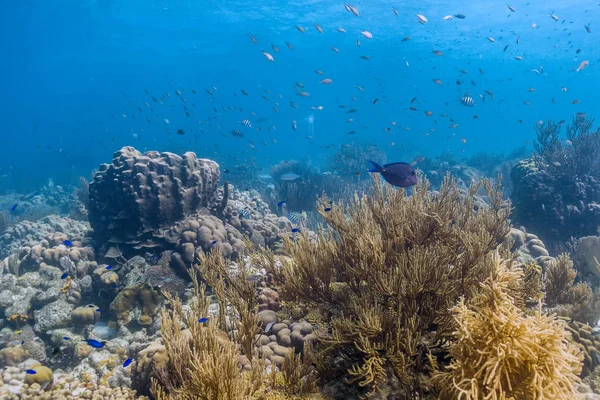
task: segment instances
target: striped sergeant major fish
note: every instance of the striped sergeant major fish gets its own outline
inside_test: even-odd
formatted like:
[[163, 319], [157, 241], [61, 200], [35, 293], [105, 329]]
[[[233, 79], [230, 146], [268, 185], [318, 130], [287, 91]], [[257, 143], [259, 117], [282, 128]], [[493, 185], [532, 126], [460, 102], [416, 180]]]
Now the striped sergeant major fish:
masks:
[[244, 119], [240, 121], [240, 124], [244, 127], [248, 128], [252, 128], [252, 124], [251, 124], [250, 120], [246, 119]]
[[468, 107], [471, 107], [475, 105], [475, 102], [472, 97], [468, 96], [463, 96], [460, 100], [460, 102], [464, 105]]
[[250, 211], [246, 208], [243, 209], [238, 212], [240, 218], [246, 219], [250, 218]]
[[299, 213], [295, 212], [292, 212], [287, 215], [288, 220], [294, 224], [298, 224], [307, 219], [307, 216], [306, 212]]

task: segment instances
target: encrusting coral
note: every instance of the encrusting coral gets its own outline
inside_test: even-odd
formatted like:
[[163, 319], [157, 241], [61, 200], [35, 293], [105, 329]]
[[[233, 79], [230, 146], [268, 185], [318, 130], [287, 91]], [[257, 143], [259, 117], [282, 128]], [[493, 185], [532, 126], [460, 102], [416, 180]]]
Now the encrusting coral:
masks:
[[[428, 354], [452, 336], [454, 328], [453, 317], [449, 310], [462, 297], [469, 299], [480, 290], [480, 284], [493, 271], [492, 254], [510, 230], [507, 221], [509, 209], [503, 200], [499, 186], [487, 181], [472, 185], [465, 195], [453, 180], [447, 177], [439, 192], [431, 193], [427, 182], [418, 184], [410, 196], [376, 180], [371, 195], [356, 196], [354, 202], [345, 208], [341, 203], [334, 204], [322, 197], [317, 207], [328, 225], [327, 230], [321, 229], [315, 242], [304, 233], [286, 241], [286, 249], [292, 259], [281, 258], [282, 267], [278, 267], [271, 257], [262, 257], [264, 266], [281, 284], [281, 293], [284, 300], [298, 303], [307, 310], [307, 314], [318, 312], [330, 330], [330, 334], [323, 336], [316, 356], [322, 378], [336, 381], [347, 372], [348, 379], [372, 395], [393, 381], [397, 388], [395, 396], [406, 397], [416, 393], [427, 393], [430, 389], [422, 378], [429, 368]], [[476, 192], [483, 187], [491, 206], [474, 211]]]
[[463, 298], [453, 311], [457, 326], [456, 339], [450, 347], [451, 362], [445, 371], [435, 372], [433, 379], [440, 391], [440, 399], [543, 399], [570, 400], [576, 396], [575, 384], [579, 382], [577, 375], [581, 370], [582, 353], [577, 346], [569, 342], [564, 323], [553, 316], [543, 315], [540, 310], [533, 315], [528, 315], [519, 307], [511, 293], [511, 286], [518, 285], [523, 276], [522, 270], [501, 259], [496, 255], [493, 259], [496, 271], [483, 284], [481, 293], [477, 294], [467, 302]]

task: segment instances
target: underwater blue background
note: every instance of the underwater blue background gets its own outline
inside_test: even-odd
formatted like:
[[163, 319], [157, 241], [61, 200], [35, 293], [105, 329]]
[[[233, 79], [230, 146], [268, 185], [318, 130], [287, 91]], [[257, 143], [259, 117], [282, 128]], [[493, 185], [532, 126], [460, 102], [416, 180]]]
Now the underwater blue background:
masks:
[[[93, 168], [112, 159], [112, 153], [127, 144], [139, 149], [180, 152], [189, 151], [214, 159], [226, 167], [254, 160], [265, 169], [283, 159], [306, 159], [326, 169], [337, 146], [350, 142], [375, 144], [386, 151], [389, 161], [409, 161], [417, 156], [431, 157], [447, 149], [457, 156], [470, 156], [480, 151], [509, 152], [525, 144], [530, 149], [537, 120], [569, 120], [576, 111], [594, 116], [600, 103], [599, 57], [600, 7], [597, 1], [513, 2], [514, 13], [501, 1], [462, 2], [446, 1], [399, 2], [367, 1], [351, 3], [361, 11], [358, 18], [345, 10], [343, 2], [331, 1], [26, 1], [4, 2], [0, 28], [0, 94], [1, 131], [0, 191], [31, 191], [51, 178], [57, 183], [75, 183], [80, 175], [89, 176]], [[240, 128], [242, 118], [263, 130], [244, 129], [245, 138], [234, 138], [229, 131]], [[467, 92], [476, 102], [476, 107], [466, 107], [458, 101]], [[311, 97], [297, 96], [294, 82], [301, 82]], [[187, 118], [176, 90], [180, 89], [192, 116]], [[152, 95], [159, 99], [167, 92], [172, 95], [161, 105], [150, 100]], [[466, 19], [441, 20], [445, 15], [465, 14]], [[419, 25], [415, 13], [426, 15], [430, 22]], [[580, 72], [573, 71], [585, 59], [590, 65]], [[309, 132], [308, 116], [314, 116], [314, 133]], [[374, 34], [370, 41], [359, 34], [364, 29]], [[260, 52], [272, 53], [276, 61], [270, 63]], [[332, 78], [332, 85], [319, 84], [322, 78]], [[255, 35], [259, 44], [253, 44], [247, 33]], [[319, 34], [313, 24], [321, 25], [325, 33]], [[444, 56], [435, 56], [431, 50], [443, 50]], [[297, 120], [298, 130], [293, 131], [291, 120]], [[285, 40], [293, 44], [294, 50], [287, 49]], [[271, 43], [279, 47], [280, 53], [274, 53]], [[483, 90], [494, 92], [493, 101]], [[531, 72], [543, 66], [543, 74]], [[307, 29], [299, 33], [296, 24]], [[407, 110], [413, 104], [419, 111]], [[591, 33], [583, 27], [590, 23]]]

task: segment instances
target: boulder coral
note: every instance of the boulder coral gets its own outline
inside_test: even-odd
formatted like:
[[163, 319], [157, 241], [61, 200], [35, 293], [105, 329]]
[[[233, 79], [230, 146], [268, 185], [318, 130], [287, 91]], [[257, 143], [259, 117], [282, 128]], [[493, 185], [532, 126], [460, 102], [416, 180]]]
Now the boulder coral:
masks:
[[[120, 291], [110, 305], [110, 311], [117, 319], [120, 324], [128, 324], [131, 320], [140, 318], [144, 316], [152, 318], [157, 314], [157, 310], [164, 297], [150, 285], [145, 283], [141, 283], [136, 285], [127, 287]], [[147, 318], [141, 320], [147, 322]]]
[[111, 164], [102, 164], [90, 184], [90, 203], [89, 216], [95, 239], [98, 243], [128, 245], [132, 247], [153, 247], [154, 243], [153, 233], [168, 227], [201, 209], [211, 207], [215, 201], [220, 178], [219, 164], [211, 160], [197, 158], [193, 152], [187, 152], [181, 156], [168, 152], [160, 153], [152, 151], [143, 154], [132, 147], [124, 147], [115, 153]]
[[78, 307], [72, 312], [71, 316], [71, 320], [74, 326], [82, 326], [91, 325], [97, 322], [100, 318], [101, 314], [98, 307], [92, 304], [89, 305]]
[[52, 387], [54, 377], [51, 369], [45, 366], [38, 365], [29, 368], [35, 372], [35, 374], [27, 374], [25, 378], [25, 383], [31, 385], [35, 383], [39, 384], [42, 390], [49, 389]]

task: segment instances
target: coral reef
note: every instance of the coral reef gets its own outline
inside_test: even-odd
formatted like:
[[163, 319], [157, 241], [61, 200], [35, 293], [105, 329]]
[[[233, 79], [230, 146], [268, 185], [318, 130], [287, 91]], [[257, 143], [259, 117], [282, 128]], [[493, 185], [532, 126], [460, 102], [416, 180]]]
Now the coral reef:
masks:
[[445, 152], [434, 158], [426, 159], [421, 163], [416, 166], [423, 171], [424, 175], [430, 182], [431, 187], [437, 189], [443, 182], [446, 175], [450, 173], [454, 178], [459, 186], [464, 189], [468, 188], [471, 182], [478, 181], [484, 176], [483, 172], [472, 166], [465, 164], [458, 160], [450, 153]]
[[110, 311], [117, 319], [119, 323], [125, 325], [132, 321], [141, 321], [140, 325], [149, 325], [151, 318], [155, 316], [158, 308], [163, 299], [162, 295], [149, 284], [141, 283], [136, 285], [127, 287], [119, 291], [117, 295], [110, 305]]
[[575, 284], [577, 273], [573, 267], [573, 261], [565, 254], [561, 254], [556, 259], [549, 262], [546, 267], [544, 280], [545, 286], [545, 305], [560, 315], [568, 317], [580, 322], [595, 326], [600, 319], [600, 294], [597, 289], [593, 291], [586, 282], [580, 282]]
[[522, 271], [501, 261], [497, 255], [493, 260], [497, 272], [485, 281], [482, 292], [477, 294], [467, 302], [463, 298], [453, 311], [457, 325], [456, 340], [450, 347], [451, 362], [448, 367], [434, 375], [433, 380], [440, 393], [439, 399], [479, 399], [483, 398], [508, 399], [573, 399], [576, 393], [575, 384], [579, 382], [582, 355], [578, 347], [570, 343], [563, 323], [552, 316], [541, 315], [541, 311], [529, 316], [517, 306], [511, 290], [522, 278]]
[[[152, 377], [152, 395], [158, 399], [183, 399], [187, 398], [241, 400], [252, 398], [279, 400], [288, 398], [307, 399], [323, 399], [316, 391], [316, 380], [310, 354], [305, 351], [303, 359], [288, 348], [282, 351], [273, 345], [272, 353], [281, 352], [280, 368], [272, 368], [269, 373], [265, 368], [269, 362], [265, 354], [260, 355], [254, 342], [260, 342], [264, 335], [253, 336], [258, 329], [258, 309], [254, 292], [254, 283], [246, 281], [247, 276], [243, 267], [234, 273], [225, 272], [225, 259], [216, 251], [202, 259], [198, 267], [210, 275], [220, 305], [217, 313], [210, 313], [210, 301], [205, 292], [205, 285], [199, 285], [195, 271], [191, 273], [195, 296], [185, 311], [183, 305], [179, 299], [166, 295], [174, 310], [163, 310], [161, 316], [161, 329], [164, 345], [155, 344], [144, 355], [136, 373], [136, 381], [143, 386], [147, 377]], [[230, 308], [241, 320], [232, 322], [236, 329], [231, 332], [232, 340], [218, 325], [227, 328], [224, 308]], [[308, 332], [307, 324], [293, 329], [298, 335]], [[262, 322], [270, 321], [273, 330], [274, 315], [265, 316]], [[281, 328], [277, 336], [284, 336]], [[245, 298], [250, 304], [244, 304]]]
[[55, 243], [52, 238], [60, 234], [74, 242], [82, 242], [90, 229], [89, 224], [68, 218], [55, 215], [51, 215], [36, 221], [23, 221], [7, 229], [4, 233], [0, 235], [0, 258], [4, 258], [19, 251], [24, 247], [31, 247], [44, 241], [51, 243]]
[[387, 160], [386, 153], [376, 145], [370, 144], [360, 144], [353, 142], [339, 145], [337, 152], [332, 155], [329, 168], [342, 176], [351, 177], [357, 172], [363, 172], [366, 170], [370, 160], [372, 160], [382, 165], [386, 164]]
[[[43, 374], [27, 375], [22, 367], [8, 367], [1, 372], [0, 378], [0, 398], [8, 400], [29, 399], [56, 399], [77, 400], [81, 399], [104, 400], [147, 400], [148, 397], [136, 395], [132, 389], [121, 387], [111, 387], [104, 381], [99, 381], [96, 385], [89, 376], [81, 379], [74, 378], [71, 374], [52, 372], [48, 368], [40, 366], [33, 366], [34, 369], [45, 373]], [[48, 370], [51, 380], [42, 380], [42, 375], [48, 378]]]
[[600, 363], [600, 338], [598, 338], [592, 327], [587, 324], [577, 321], [572, 320], [567, 318], [563, 318], [567, 325], [567, 329], [571, 334], [572, 340], [579, 345], [583, 355], [583, 365], [580, 377], [585, 378], [593, 372]]
[[95, 174], [89, 188], [90, 194], [89, 219], [94, 231], [94, 239], [101, 244], [122, 244], [137, 248], [154, 246], [153, 232], [166, 228], [203, 208], [211, 207], [216, 199], [216, 191], [219, 184], [220, 174], [218, 164], [210, 160], [197, 158], [194, 153], [188, 152], [181, 156], [171, 153], [148, 152], [143, 154], [131, 147], [125, 147], [115, 153], [112, 164], [103, 164]]
[[206, 298], [204, 288], [199, 285], [194, 274], [193, 282], [198, 296], [189, 313], [184, 312], [181, 302], [175, 298], [169, 299], [173, 307], [173, 311], [163, 310], [161, 317], [161, 331], [169, 359], [167, 369], [162, 365], [156, 365], [154, 372], [158, 378], [152, 381], [152, 392], [157, 399], [183, 398], [187, 395], [194, 394], [202, 399], [237, 399], [250, 398], [262, 385], [264, 373], [264, 363], [255, 362], [252, 370], [240, 373], [239, 354], [238, 347], [219, 331], [216, 319], [208, 318], [209, 303]]
[[514, 219], [517, 223], [527, 226], [530, 230], [540, 233], [543, 241], [555, 252], [565, 251], [564, 243], [571, 237], [579, 237], [597, 234], [597, 227], [600, 223], [600, 164], [598, 154], [600, 154], [600, 131], [592, 131], [593, 120], [577, 115], [567, 127], [567, 142], [560, 137], [561, 125], [551, 121], [536, 126], [537, 140], [535, 144], [537, 155], [529, 159], [518, 162], [510, 173], [514, 188], [511, 196], [514, 207]]
[[[283, 161], [271, 168], [271, 175], [273, 179], [274, 189], [265, 199], [269, 204], [272, 210], [278, 210], [277, 204], [285, 199], [287, 210], [300, 212], [307, 210], [313, 210], [318, 196], [327, 193], [330, 197], [337, 198], [343, 193], [348, 182], [339, 176], [331, 173], [322, 173], [312, 168], [306, 163], [294, 160], [289, 161]], [[290, 181], [279, 178], [286, 173], [293, 173], [299, 175], [299, 178]]]
[[88, 213], [90, 203], [89, 198], [89, 182], [85, 177], [80, 177], [80, 182], [79, 187], [75, 188], [73, 195], [74, 196], [74, 200], [71, 205], [70, 214], [71, 218], [84, 221], [88, 221], [89, 215], [89, 211]]
[[[345, 375], [366, 394], [394, 388], [393, 395], [402, 398], [411, 393], [427, 394], [429, 390], [420, 377], [428, 370], [427, 354], [442, 342], [450, 338], [453, 331], [452, 314], [448, 311], [462, 295], [468, 300], [480, 290], [480, 282], [490, 275], [494, 267], [489, 258], [510, 231], [507, 222], [509, 210], [498, 187], [486, 181], [472, 186], [464, 195], [454, 180], [447, 178], [438, 193], [430, 193], [428, 183], [419, 183], [409, 198], [404, 191], [381, 185], [377, 178], [371, 196], [358, 197], [346, 208], [340, 203], [332, 205], [330, 211], [320, 211], [328, 225], [327, 230], [321, 230], [316, 240], [310, 240], [306, 234], [286, 240], [286, 249], [293, 261], [282, 259], [282, 268], [275, 265], [270, 257], [264, 257], [264, 266], [281, 284], [280, 292], [284, 300], [298, 302], [310, 313], [318, 313], [329, 329], [323, 340], [324, 345], [317, 348], [317, 360], [323, 380], [335, 383], [326, 393], [338, 398], [346, 396], [348, 391], [339, 387], [340, 377]], [[476, 194], [483, 184], [491, 205], [475, 211]], [[324, 210], [330, 203], [328, 199], [320, 199], [318, 208]]]
[[573, 253], [573, 260], [576, 262], [580, 276], [584, 279], [593, 283], [595, 287], [600, 287], [600, 236], [586, 236], [577, 240]]
[[[427, 160], [418, 165], [438, 173], [439, 191], [425, 180], [409, 191], [390, 187], [374, 176], [372, 185], [359, 174], [337, 175], [337, 171], [354, 169], [377, 152], [376, 148], [342, 147], [335, 172], [322, 173], [307, 162], [285, 162], [271, 170], [273, 177], [255, 175], [254, 180], [272, 184], [267, 198], [254, 189], [242, 190], [227, 182], [219, 188], [219, 165], [192, 154], [144, 153], [126, 146], [96, 172], [89, 187], [84, 179], [75, 194], [52, 184], [30, 195], [0, 196], [0, 202], [18, 202], [20, 215], [12, 216], [0, 238], [0, 398], [133, 398], [139, 395], [162, 399], [282, 399], [434, 398], [483, 394], [518, 397], [543, 384], [555, 398], [593, 389], [600, 358], [594, 325], [600, 318], [600, 292], [593, 290], [599, 266], [595, 249], [597, 237], [582, 238], [573, 251], [576, 269], [566, 254], [553, 258], [540, 237], [521, 228], [509, 228], [510, 205], [504, 201], [500, 185], [478, 180], [480, 172], [455, 160], [444, 165]], [[488, 367], [499, 358], [498, 349], [509, 349], [505, 359], [517, 373], [505, 378]], [[82, 219], [77, 220], [51, 215], [34, 222], [23, 219], [47, 206]], [[288, 212], [312, 209], [292, 224]], [[278, 178], [287, 171], [302, 175], [292, 182]], [[504, 340], [504, 328], [515, 331], [514, 342]], [[552, 370], [545, 356], [562, 358]], [[501, 333], [484, 343], [486, 329]], [[590, 385], [579, 384], [574, 376], [579, 373]], [[85, 221], [88, 203], [92, 229]], [[440, 179], [449, 170], [458, 177]], [[475, 345], [484, 355], [475, 360]], [[486, 372], [485, 386], [477, 371]], [[583, 363], [572, 356], [580, 350]], [[313, 201], [325, 190], [328, 196]], [[323, 222], [316, 233], [309, 229]]]
[[550, 261], [554, 259], [549, 253], [544, 244], [537, 235], [525, 232], [524, 228], [519, 229], [512, 227], [510, 231], [510, 236], [512, 243], [511, 251], [517, 254], [521, 262], [525, 263], [533, 262], [543, 267]]

